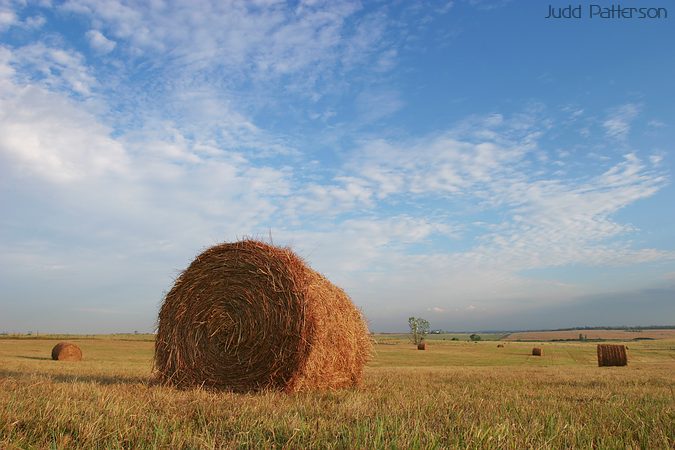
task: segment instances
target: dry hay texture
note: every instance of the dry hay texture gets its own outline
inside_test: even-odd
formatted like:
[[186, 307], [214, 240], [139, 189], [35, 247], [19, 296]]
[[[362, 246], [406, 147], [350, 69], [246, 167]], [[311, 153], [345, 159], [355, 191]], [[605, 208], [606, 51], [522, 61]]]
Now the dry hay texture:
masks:
[[532, 349], [532, 355], [535, 356], [543, 356], [543, 352], [542, 348], [541, 348], [536, 347]]
[[270, 389], [290, 392], [315, 389], [330, 389], [355, 386], [360, 383], [364, 366], [371, 354], [372, 344], [364, 318], [344, 291], [310, 268], [288, 248], [280, 248], [253, 239], [213, 246], [200, 254], [178, 278], [160, 309], [155, 349], [155, 369], [158, 382], [179, 387], [197, 386], [242, 392]]
[[628, 361], [627, 357], [626, 346], [622, 345], [604, 344], [598, 344], [597, 349], [598, 367], [609, 366], [626, 366]]
[[82, 353], [80, 348], [76, 345], [72, 343], [66, 342], [60, 342], [53, 347], [51, 354], [52, 360], [65, 361], [80, 361], [82, 358]]
[[425, 350], [427, 349], [427, 345], [425, 341], [418, 343], [417, 349], [420, 350]]

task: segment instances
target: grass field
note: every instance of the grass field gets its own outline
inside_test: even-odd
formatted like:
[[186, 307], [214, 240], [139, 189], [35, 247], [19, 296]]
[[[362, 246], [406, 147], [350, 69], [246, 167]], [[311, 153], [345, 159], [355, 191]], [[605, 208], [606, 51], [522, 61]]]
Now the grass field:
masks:
[[522, 340], [527, 341], [542, 340], [546, 341], [551, 340], [567, 340], [578, 339], [579, 334], [583, 334], [586, 339], [599, 340], [599, 339], [610, 340], [620, 340], [629, 341], [635, 339], [675, 339], [675, 329], [650, 329], [641, 331], [627, 330], [576, 330], [554, 331], [532, 331], [511, 333], [503, 338], [507, 340]]
[[288, 395], [279, 393], [243, 394], [217, 393], [200, 390], [181, 391], [148, 385], [154, 346], [150, 335], [127, 339], [123, 336], [76, 340], [86, 359], [78, 363], [53, 362], [49, 358], [54, 339], [0, 339], [0, 448], [233, 448], [244, 447], [329, 448], [637, 448], [660, 449], [675, 448], [675, 339], [629, 343], [629, 367], [597, 368], [593, 343], [543, 343], [544, 357], [530, 357], [531, 343], [507, 342], [499, 349], [496, 342], [430, 341], [428, 351], [418, 351], [403, 341], [389, 336], [376, 346], [376, 354], [367, 368], [361, 389]]

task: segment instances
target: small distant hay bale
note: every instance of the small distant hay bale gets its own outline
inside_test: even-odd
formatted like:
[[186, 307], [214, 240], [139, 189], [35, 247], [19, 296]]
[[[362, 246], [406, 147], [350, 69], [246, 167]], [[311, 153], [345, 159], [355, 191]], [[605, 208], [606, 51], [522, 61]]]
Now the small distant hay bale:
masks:
[[310, 268], [288, 248], [282, 248], [253, 240], [216, 245], [201, 253], [179, 277], [165, 299], [159, 313], [155, 350], [155, 382], [181, 388], [200, 387], [238, 392], [249, 392], [267, 389], [291, 392], [315, 389], [331, 389], [356, 386], [361, 382], [363, 367], [371, 355], [372, 344], [364, 318], [344, 291]]
[[417, 348], [419, 350], [425, 350], [427, 349], [427, 345], [425, 341], [421, 341], [423, 342], [418, 343]]
[[626, 366], [628, 361], [626, 349], [626, 345], [604, 344], [598, 344], [597, 349], [598, 367], [609, 366]]
[[53, 347], [51, 354], [52, 360], [65, 361], [80, 361], [82, 358], [82, 353], [80, 348], [76, 345], [72, 343], [68, 342], [60, 342]]
[[543, 356], [543, 349], [538, 347], [534, 347], [532, 350], [532, 356]]
[[503, 344], [499, 344], [498, 343], [497, 348], [504, 348], [504, 345]]

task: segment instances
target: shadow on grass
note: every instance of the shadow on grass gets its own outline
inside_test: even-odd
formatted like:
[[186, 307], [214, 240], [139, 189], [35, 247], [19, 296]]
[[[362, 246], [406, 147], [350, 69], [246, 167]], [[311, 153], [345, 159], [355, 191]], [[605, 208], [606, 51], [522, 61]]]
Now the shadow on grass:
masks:
[[15, 357], [23, 359], [38, 360], [50, 360], [53, 358], [48, 357], [44, 357], [28, 356], [15, 355]]
[[109, 375], [78, 375], [38, 372], [25, 372], [0, 369], [0, 378], [13, 378], [18, 379], [27, 378], [33, 376], [39, 376], [47, 378], [56, 383], [93, 383], [101, 385], [125, 385], [142, 384], [147, 386], [151, 385], [152, 376], [148, 375], [147, 377], [135, 376]]

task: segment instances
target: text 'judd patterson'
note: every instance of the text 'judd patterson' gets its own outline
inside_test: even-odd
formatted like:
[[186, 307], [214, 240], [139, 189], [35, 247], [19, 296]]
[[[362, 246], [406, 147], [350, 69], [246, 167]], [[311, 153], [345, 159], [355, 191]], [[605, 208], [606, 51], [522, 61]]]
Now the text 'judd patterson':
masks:
[[571, 4], [561, 7], [555, 7], [549, 3], [545, 19], [580, 19], [584, 18], [593, 19], [668, 19], [668, 9], [664, 7], [626, 7], [619, 4], [604, 5], [592, 4], [585, 5], [581, 4]]

